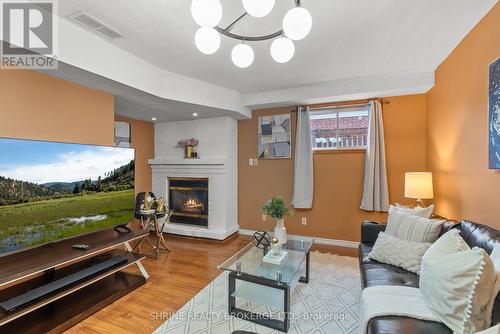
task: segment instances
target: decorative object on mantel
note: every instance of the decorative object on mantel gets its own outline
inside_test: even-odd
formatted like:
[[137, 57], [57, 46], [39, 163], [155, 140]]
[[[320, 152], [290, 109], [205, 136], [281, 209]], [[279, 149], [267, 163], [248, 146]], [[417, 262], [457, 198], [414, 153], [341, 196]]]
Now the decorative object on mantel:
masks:
[[282, 22], [282, 29], [266, 35], [256, 36], [241, 35], [234, 32], [236, 25], [242, 22], [245, 16], [249, 15], [256, 18], [261, 18], [269, 14], [272, 10], [274, 6], [275, 0], [243, 0], [244, 13], [240, 15], [228, 25], [224, 28], [218, 26], [222, 18], [222, 6], [219, 0], [193, 0], [191, 4], [191, 12], [194, 20], [200, 27], [195, 34], [195, 43], [200, 52], [209, 55], [214, 54], [220, 48], [221, 42], [221, 34], [241, 42], [235, 45], [232, 50], [231, 55], [232, 60], [235, 65], [240, 68], [247, 68], [254, 62], [254, 50], [247, 42], [263, 41], [274, 39], [270, 48], [270, 52], [273, 59], [278, 63], [285, 63], [289, 61], [293, 58], [295, 51], [295, 47], [294, 40], [301, 40], [307, 36], [311, 30], [312, 26], [312, 17], [309, 11], [301, 6], [301, 0], [294, 0], [294, 8], [290, 9], [284, 16]]
[[184, 147], [185, 152], [184, 157], [186, 159], [198, 158], [197, 154], [198, 153], [194, 151], [194, 147], [198, 145], [199, 141], [198, 140], [193, 138], [189, 138], [189, 139], [180, 140], [178, 143], [179, 146]]
[[433, 199], [433, 189], [432, 172], [405, 172], [405, 187], [404, 196], [407, 198], [417, 199], [417, 208], [424, 208], [425, 206], [422, 199]]
[[500, 58], [489, 65], [489, 169], [500, 169]]
[[280, 245], [286, 244], [287, 242], [286, 228], [284, 224], [284, 216], [288, 214], [288, 215], [292, 215], [293, 213], [285, 204], [284, 200], [281, 196], [277, 196], [270, 199], [266, 202], [262, 208], [262, 211], [276, 220], [276, 225], [274, 231], [274, 237], [278, 239]]
[[260, 116], [258, 119], [258, 155], [259, 159], [291, 158], [291, 113], [284, 114], [265, 116]]

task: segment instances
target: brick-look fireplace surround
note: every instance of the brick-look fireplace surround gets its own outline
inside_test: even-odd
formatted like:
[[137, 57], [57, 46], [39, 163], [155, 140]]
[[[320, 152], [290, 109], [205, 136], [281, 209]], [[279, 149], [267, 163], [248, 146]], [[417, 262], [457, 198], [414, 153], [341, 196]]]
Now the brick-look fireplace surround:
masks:
[[[182, 221], [177, 215], [166, 228], [167, 233], [222, 240], [239, 230], [237, 218], [237, 127], [236, 120], [226, 117], [220, 118], [202, 119], [178, 122], [159, 123], [155, 124], [155, 157], [149, 161], [152, 171], [152, 185], [153, 191], [157, 197], [164, 197], [170, 205], [169, 192], [174, 181], [174, 188], [180, 184], [181, 188], [189, 188], [187, 183], [178, 183], [178, 180], [203, 180], [208, 181], [208, 207], [205, 213], [197, 212], [195, 203], [189, 203], [192, 209], [184, 210], [184, 217], [191, 215], [189, 210], [197, 216], [190, 221]], [[197, 148], [199, 159], [183, 159], [183, 149], [175, 146], [179, 140], [193, 137], [199, 140], [199, 144]], [[201, 220], [195, 218], [206, 214], [208, 218], [208, 224], [200, 224]], [[199, 224], [192, 224], [193, 220]]]

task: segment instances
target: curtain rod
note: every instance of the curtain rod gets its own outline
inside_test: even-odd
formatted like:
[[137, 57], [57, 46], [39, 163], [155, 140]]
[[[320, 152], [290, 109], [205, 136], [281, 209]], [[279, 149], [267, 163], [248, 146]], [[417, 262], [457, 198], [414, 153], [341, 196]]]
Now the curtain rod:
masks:
[[358, 104], [352, 104], [340, 105], [330, 106], [314, 107], [310, 107], [310, 110], [320, 110], [333, 109], [344, 108], [361, 106], [365, 106], [369, 104], [370, 103], [362, 103]]
[[[333, 109], [344, 108], [361, 106], [365, 106], [369, 104], [372, 101], [377, 99], [372, 99], [365, 103], [349, 104], [329, 106], [314, 107], [310, 107], [310, 110], [320, 110]], [[382, 104], [388, 104], [391, 102], [389, 101], [385, 101], [381, 99], [378, 99], [381, 103]]]

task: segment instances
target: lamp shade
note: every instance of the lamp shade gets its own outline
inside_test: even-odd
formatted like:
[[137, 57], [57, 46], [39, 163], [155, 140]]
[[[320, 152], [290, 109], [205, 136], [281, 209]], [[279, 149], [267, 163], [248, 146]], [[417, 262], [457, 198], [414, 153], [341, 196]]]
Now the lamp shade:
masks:
[[406, 172], [405, 175], [405, 191], [404, 195], [406, 198], [419, 199], [429, 199], [433, 198], [433, 191], [432, 172]]

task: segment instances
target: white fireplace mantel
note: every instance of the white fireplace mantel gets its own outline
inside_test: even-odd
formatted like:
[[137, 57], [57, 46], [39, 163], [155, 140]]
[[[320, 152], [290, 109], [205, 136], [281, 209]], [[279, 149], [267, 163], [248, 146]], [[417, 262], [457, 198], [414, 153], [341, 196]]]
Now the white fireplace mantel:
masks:
[[154, 169], [154, 166], [170, 165], [227, 165], [227, 159], [212, 159], [208, 158], [198, 159], [192, 158], [194, 159], [164, 158], [160, 158], [158, 159], [149, 159], [149, 163]]
[[[152, 190], [157, 197], [164, 197], [168, 204], [168, 178], [192, 177], [191, 178], [208, 178], [208, 227], [204, 227], [186, 224], [171, 223], [166, 225], [166, 233], [222, 240], [239, 231], [237, 208], [237, 125], [235, 120], [227, 117], [212, 119], [203, 119], [190, 121], [161, 123], [155, 124], [155, 158], [148, 160], [152, 171]], [[182, 159], [183, 150], [175, 145], [178, 141], [190, 137], [199, 139], [198, 152], [200, 159]]]

